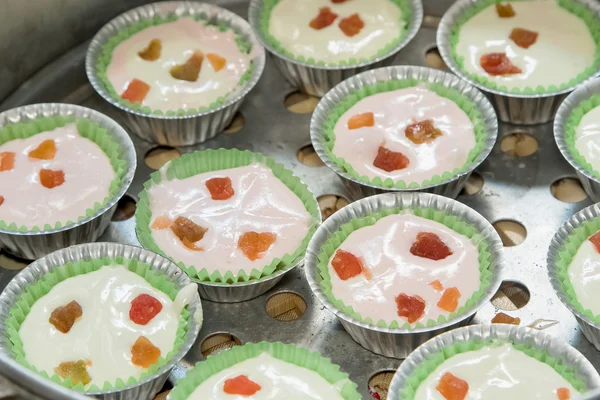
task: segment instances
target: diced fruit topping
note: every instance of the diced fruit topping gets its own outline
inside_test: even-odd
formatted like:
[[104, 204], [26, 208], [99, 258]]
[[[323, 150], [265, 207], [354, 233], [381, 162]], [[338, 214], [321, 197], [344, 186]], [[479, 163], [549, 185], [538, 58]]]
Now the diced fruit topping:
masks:
[[0, 194], [0, 206], [4, 203], [5, 199], [3, 195], [2, 197]]
[[170, 227], [174, 234], [181, 240], [186, 239], [190, 242], [195, 243], [203, 238], [208, 229], [206, 229], [195, 223], [189, 219], [181, 216], [178, 216]]
[[500, 312], [500, 313], [496, 314], [492, 320], [491, 321], [492, 323], [503, 324], [508, 324], [519, 325], [520, 323], [520, 318], [515, 318], [508, 315], [504, 313]]
[[418, 296], [410, 296], [402, 293], [395, 298], [397, 305], [398, 311], [398, 315], [402, 317], [406, 317], [409, 323], [412, 323], [418, 320], [423, 316], [426, 304], [422, 298]]
[[596, 251], [600, 253], [600, 231], [599, 231], [589, 238], [589, 241], [595, 246], [596, 250]]
[[383, 170], [389, 172], [406, 168], [410, 163], [409, 159], [400, 152], [396, 152], [389, 150], [382, 146], [378, 147], [378, 153], [373, 163], [374, 166]]
[[558, 389], [557, 390], [557, 395], [559, 400], [570, 400], [570, 390], [567, 388], [560, 388]]
[[150, 90], [150, 86], [146, 83], [142, 81], [137, 79], [133, 79], [128, 85], [126, 89], [121, 96], [123, 99], [128, 100], [133, 103], [142, 103], [145, 98]]
[[50, 160], [54, 159], [57, 150], [56, 148], [55, 141], [51, 139], [45, 140], [35, 149], [29, 152], [28, 157], [32, 158], [44, 160]]
[[319, 9], [319, 14], [314, 18], [310, 21], [309, 26], [314, 29], [319, 30], [327, 27], [331, 25], [337, 17], [338, 15], [332, 12], [329, 7], [323, 7]]
[[435, 280], [429, 283], [429, 284], [434, 290], [438, 291], [442, 291], [444, 288], [442, 284], [439, 280]]
[[147, 47], [142, 51], [137, 54], [142, 58], [147, 61], [154, 61], [160, 58], [162, 46], [161, 40], [157, 39], [152, 39]]
[[438, 301], [437, 306], [442, 309], [449, 312], [454, 312], [458, 307], [458, 300], [461, 295], [460, 291], [456, 287], [452, 287], [445, 290], [440, 300]]
[[161, 302], [152, 296], [147, 294], [141, 294], [131, 301], [131, 305], [129, 313], [129, 316], [132, 322], [139, 325], [146, 325], [162, 310], [162, 306]]
[[332, 260], [332, 266], [341, 280], [347, 280], [354, 277], [358, 275], [363, 271], [361, 262], [356, 256], [349, 252], [339, 249], [337, 249], [335, 254]]
[[131, 348], [132, 358], [131, 360], [132, 364], [145, 368], [147, 368], [151, 365], [157, 362], [161, 354], [160, 349], [152, 344], [153, 343], [144, 336], [140, 336]]
[[191, 242], [184, 237], [181, 242], [185, 245], [184, 246], [191, 250], [196, 251], [203, 251], [205, 250], [201, 247], [196, 246], [193, 242]]
[[151, 226], [152, 229], [160, 230], [170, 228], [173, 222], [171, 221], [169, 217], [165, 216], [158, 216], [153, 222]]
[[467, 382], [459, 378], [448, 372], [447, 372], [441, 377], [440, 381], [436, 387], [437, 391], [447, 400], [464, 400], [466, 397], [469, 390], [469, 386]]
[[65, 182], [64, 173], [62, 170], [57, 170], [41, 169], [39, 173], [40, 183], [45, 187], [51, 189], [57, 187], [61, 185]]
[[15, 153], [13, 152], [0, 152], [0, 172], [5, 171], [9, 171], [13, 169], [15, 164]]
[[339, 24], [339, 28], [342, 30], [345, 35], [350, 37], [354, 36], [360, 32], [365, 25], [359, 14], [355, 13], [350, 16], [342, 19]]
[[82, 309], [78, 302], [74, 300], [67, 304], [68, 305], [58, 307], [54, 310], [52, 312], [50, 316], [49, 321], [57, 330], [63, 333], [68, 333], [78, 318], [82, 317]]
[[261, 390], [261, 386], [254, 382], [244, 375], [241, 375], [234, 378], [228, 379], [224, 382], [223, 391], [227, 394], [234, 395], [247, 396], [251, 396], [255, 394]]
[[507, 56], [506, 53], [488, 53], [480, 56], [480, 63], [483, 69], [489, 74], [493, 76], [517, 74], [522, 73], [522, 71], [519, 67], [515, 66]]
[[509, 37], [520, 47], [524, 48], [528, 48], [536, 42], [538, 36], [537, 32], [532, 31], [522, 28], [514, 28], [511, 33]]
[[417, 144], [429, 143], [433, 141], [438, 137], [442, 136], [442, 132], [438, 129], [434, 127], [434, 120], [426, 120], [408, 125], [405, 130], [406, 137], [414, 143]]
[[54, 370], [61, 378], [65, 379], [70, 378], [72, 383], [76, 385], [80, 383], [84, 385], [88, 384], [91, 380], [91, 378], [87, 371], [87, 367], [90, 363], [82, 360], [74, 361], [63, 362], [58, 365]]
[[201, 68], [204, 58], [203, 53], [199, 51], [195, 51], [189, 59], [183, 64], [175, 66], [171, 68], [170, 73], [172, 77], [179, 80], [183, 80], [193, 82], [197, 81]]
[[206, 181], [206, 186], [210, 192], [212, 200], [226, 200], [230, 198], [235, 194], [232, 185], [232, 181], [228, 176], [223, 178], [212, 178]]
[[252, 261], [263, 257], [265, 252], [267, 251], [276, 240], [277, 235], [275, 233], [265, 232], [261, 233], [253, 232], [245, 232], [240, 237], [238, 241], [238, 248], [243, 252], [246, 257]]
[[445, 243], [444, 244], [437, 234], [430, 232], [419, 232], [414, 243], [412, 245], [410, 251], [413, 255], [434, 260], [441, 260], [453, 254]]
[[516, 15], [514, 10], [511, 4], [507, 3], [508, 4], [504, 4], [496, 3], [496, 10], [500, 18], [508, 18], [512, 17]]
[[212, 53], [207, 53], [207, 58], [215, 72], [218, 72], [224, 68], [227, 62], [227, 60], [223, 57], [219, 56], [218, 54]]
[[358, 129], [364, 127], [369, 127], [374, 126], [374, 114], [371, 112], [365, 112], [367, 113], [358, 114], [351, 117], [348, 121], [347, 125], [350, 130]]

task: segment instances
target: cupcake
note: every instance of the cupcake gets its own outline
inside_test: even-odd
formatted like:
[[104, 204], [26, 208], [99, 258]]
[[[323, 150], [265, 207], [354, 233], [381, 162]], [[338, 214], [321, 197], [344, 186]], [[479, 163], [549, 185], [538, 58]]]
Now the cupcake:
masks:
[[[438, 47], [443, 58], [452, 71], [483, 90], [492, 94], [491, 98], [498, 112], [500, 119], [506, 122], [525, 124], [543, 123], [551, 120], [565, 94], [572, 90], [581, 82], [589, 79], [598, 72], [600, 61], [598, 43], [600, 39], [600, 21], [597, 16], [600, 7], [594, 3], [575, 0], [532, 0], [501, 3], [494, 0], [471, 1], [465, 0], [454, 4], [443, 17], [438, 30]], [[538, 18], [542, 12], [544, 17]]]
[[209, 357], [206, 361], [200, 362], [179, 381], [167, 398], [171, 400], [213, 400], [237, 397], [252, 399], [284, 398], [291, 399], [353, 400], [362, 398], [357, 391], [357, 385], [350, 380], [347, 373], [341, 371], [339, 367], [317, 353], [288, 344], [263, 342], [259, 343], [251, 343], [225, 351]]
[[423, 16], [422, 3], [417, 0], [311, 0], [299, 2], [292, 0], [252, 0], [249, 12], [249, 20], [258, 38], [265, 47], [275, 55], [274, 59], [283, 76], [294, 86], [300, 90], [311, 95], [322, 96], [335, 85], [359, 72], [391, 64], [394, 55], [414, 37], [420, 26]]
[[257, 82], [264, 66], [264, 52], [254, 39], [247, 23], [236, 15], [222, 8], [200, 3], [176, 2], [163, 2], [144, 6], [131, 10], [109, 22], [95, 37], [88, 51], [86, 66], [88, 77], [96, 90], [108, 101], [126, 113], [131, 130], [143, 139], [165, 145], [180, 146], [203, 142], [221, 132], [231, 120], [245, 96]]
[[419, 67], [390, 67], [360, 74], [336, 86], [319, 103], [311, 120], [311, 139], [317, 153], [328, 166], [342, 177], [343, 182], [354, 199], [388, 191], [428, 191], [451, 197], [458, 196], [473, 169], [487, 157], [496, 140], [497, 124], [493, 109], [481, 93], [447, 73]]
[[129, 187], [136, 167], [136, 158], [132, 143], [126, 132], [112, 120], [97, 112], [82, 107], [63, 104], [40, 104], [13, 109], [0, 114], [0, 203], [0, 246], [19, 257], [35, 259], [60, 248], [79, 243], [95, 241], [108, 226], [118, 201]]
[[202, 322], [202, 311], [196, 285], [171, 262], [162, 257], [139, 248], [112, 243], [95, 243], [75, 246], [53, 253], [31, 264], [9, 284], [0, 297], [2, 326], [0, 337], [0, 349], [26, 367], [63, 386], [103, 399], [151, 399], [163, 385], [172, 367], [184, 356], [196, 338]]
[[500, 263], [501, 242], [494, 230], [484, 218], [464, 205], [443, 197], [427, 194], [381, 194], [353, 203], [332, 216], [319, 228], [309, 245], [306, 263], [307, 278], [314, 293], [325, 306], [335, 313], [354, 340], [369, 350], [389, 357], [404, 358], [419, 344], [438, 334], [454, 327], [466, 324], [480, 307], [490, 299], [499, 286], [502, 267]]
[[153, 174], [141, 194], [136, 213], [136, 229], [140, 243], [147, 248], [171, 258], [195, 280], [200, 283], [201, 296], [216, 301], [242, 301], [258, 296], [270, 288], [288, 271], [302, 261], [306, 247], [320, 220], [319, 208], [314, 197], [303, 183], [282, 166], [259, 154], [246, 151], [220, 149], [194, 152], [172, 161]]

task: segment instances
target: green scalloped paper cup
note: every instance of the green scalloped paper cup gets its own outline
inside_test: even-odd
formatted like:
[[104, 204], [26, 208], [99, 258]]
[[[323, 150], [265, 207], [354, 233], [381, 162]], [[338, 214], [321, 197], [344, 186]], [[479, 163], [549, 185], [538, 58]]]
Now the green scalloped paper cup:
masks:
[[208, 357], [206, 361], [198, 362], [194, 368], [188, 371], [183, 379], [179, 380], [167, 398], [169, 400], [186, 400], [200, 384], [212, 376], [243, 361], [259, 356], [266, 353], [278, 359], [315, 372], [331, 384], [341, 388], [341, 397], [345, 400], [360, 400], [361, 396], [357, 390], [357, 385], [349, 379], [348, 374], [341, 371], [339, 366], [332, 363], [330, 359], [322, 357], [320, 354], [294, 345], [281, 343], [259, 342], [261, 343], [251, 343], [230, 349]]
[[394, 61], [394, 56], [412, 40], [420, 28], [423, 17], [423, 8], [421, 0], [392, 0], [402, 11], [405, 26], [399, 38], [385, 46], [372, 59], [351, 59], [346, 62], [332, 65], [310, 59], [295, 56], [285, 49], [268, 31], [270, 12], [280, 0], [252, 0], [249, 9], [249, 20], [255, 34], [264, 47], [270, 51], [279, 70], [287, 81], [299, 90], [310, 95], [323, 96], [333, 87], [346, 79], [364, 71], [389, 65]]
[[275, 259], [260, 270], [254, 269], [249, 275], [243, 271], [229, 271], [222, 275], [218, 270], [211, 273], [205, 268], [185, 265], [181, 262], [177, 263], [199, 286], [201, 296], [206, 299], [221, 302], [236, 302], [249, 300], [262, 294], [271, 288], [288, 272], [302, 262], [309, 241], [321, 221], [320, 211], [315, 198], [306, 185], [289, 170], [262, 154], [234, 149], [219, 149], [198, 151], [186, 154], [165, 164], [160, 170], [153, 173], [144, 185], [144, 189], [140, 194], [135, 216], [137, 237], [141, 244], [148, 249], [168, 257], [153, 240], [150, 224], [152, 219], [148, 189], [164, 180], [183, 179], [206, 172], [230, 169], [249, 165], [254, 162], [260, 163], [269, 167], [275, 176], [300, 198], [313, 220], [308, 233], [293, 254], [286, 254], [282, 259]]
[[507, 343], [512, 343], [515, 348], [536, 359], [551, 366], [560, 375], [573, 385], [581, 393], [600, 387], [600, 376], [593, 366], [584, 356], [571, 346], [550, 335], [530, 328], [499, 324], [490, 325], [476, 325], [460, 328], [443, 334], [432, 339], [415, 350], [401, 365], [395, 374], [389, 389], [388, 400], [413, 400], [420, 384], [442, 363], [456, 354], [478, 350], [484, 347]]
[[105, 400], [150, 400], [162, 387], [172, 368], [189, 350], [195, 341], [202, 324], [202, 309], [199, 296], [195, 296], [191, 303], [183, 310], [173, 350], [151, 367], [137, 379], [132, 377], [125, 377], [114, 382], [106, 382], [102, 387], [92, 386], [86, 388], [81, 384], [73, 385], [69, 379], [63, 380], [56, 375], [50, 376], [37, 370], [27, 362], [18, 331], [33, 304], [50, 291], [52, 287], [70, 277], [84, 274], [97, 270], [103, 266], [118, 263], [125, 266], [131, 271], [143, 277], [154, 287], [174, 299], [177, 293], [192, 281], [173, 263], [161, 256], [141, 248], [113, 243], [93, 243], [69, 247], [50, 254], [29, 265], [10, 282], [0, 296], [0, 353], [19, 362], [39, 375], [39, 380], [50, 380], [65, 387]]
[[134, 147], [127, 132], [113, 120], [98, 112], [79, 106], [55, 103], [49, 103], [24, 106], [0, 113], [0, 144], [16, 139], [22, 139], [72, 123], [75, 123], [80, 134], [96, 143], [107, 154], [116, 174], [109, 189], [109, 194], [102, 203], [91, 204], [86, 213], [74, 221], [53, 221], [49, 225], [29, 227], [17, 226], [9, 221], [0, 221], [0, 247], [13, 254], [26, 259], [36, 259], [59, 249], [72, 245], [96, 241], [108, 226], [120, 198], [125, 194], [132, 180], [136, 167], [136, 156]]

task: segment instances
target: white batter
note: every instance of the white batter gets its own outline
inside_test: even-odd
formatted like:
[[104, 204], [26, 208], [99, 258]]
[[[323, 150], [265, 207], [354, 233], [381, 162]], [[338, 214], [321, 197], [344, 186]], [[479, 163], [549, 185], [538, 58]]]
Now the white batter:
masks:
[[579, 125], [577, 126], [575, 134], [575, 147], [588, 163], [590, 163], [592, 167], [595, 171], [600, 171], [600, 107], [596, 107], [584, 115]]
[[591, 241], [585, 240], [579, 248], [568, 268], [569, 279], [573, 286], [577, 299], [585, 309], [591, 310], [594, 315], [600, 315], [600, 255]]
[[449, 372], [468, 383], [469, 389], [465, 400], [505, 400], [509, 399], [546, 400], [554, 400], [558, 399], [556, 392], [558, 388], [569, 388], [572, 399], [578, 393], [573, 386], [550, 366], [531, 357], [513, 347], [509, 342], [499, 346], [489, 346], [478, 350], [457, 354], [445, 361], [419, 385], [414, 400], [446, 400], [436, 389], [443, 374]]
[[[69, 124], [54, 130], [37, 134], [25, 139], [12, 140], [0, 146], [0, 152], [16, 152], [14, 169], [7, 171], [0, 171], [0, 193], [5, 199], [0, 208], [0, 219], [8, 224], [14, 223], [18, 226], [32, 227], [37, 226], [41, 228], [46, 224], [54, 225], [58, 221], [64, 224], [68, 221], [77, 221], [79, 217], [85, 216], [87, 209], [92, 209], [97, 202], [102, 204], [109, 193], [110, 185], [116, 174], [107, 155], [96, 143], [79, 135], [75, 124]], [[40, 182], [39, 175], [40, 169], [63, 170], [65, 182], [61, 185], [51, 189], [44, 187]], [[36, 149], [44, 140], [54, 139], [57, 151], [53, 160], [32, 159], [28, 157], [29, 152]]]
[[[405, 24], [400, 8], [389, 0], [353, 0], [342, 3], [335, 4], [328, 0], [281, 0], [273, 8], [270, 16], [269, 31], [275, 39], [281, 43], [283, 47], [296, 56], [302, 56], [329, 63], [337, 63], [351, 59], [367, 59], [375, 57], [378, 51], [401, 36]], [[342, 19], [347, 17], [358, 12], [365, 25], [359, 33], [354, 36], [348, 37], [338, 26]], [[328, 7], [338, 16], [330, 26], [319, 30], [314, 29], [309, 26], [310, 21], [318, 15], [321, 7]]]
[[[457, 55], [464, 57], [464, 67], [467, 72], [485, 76], [492, 81], [511, 89], [535, 88], [541, 86], [546, 88], [551, 85], [558, 86], [568, 82], [593, 64], [596, 46], [588, 28], [583, 20], [559, 6], [556, 0], [530, 0], [509, 2], [517, 14], [510, 18], [500, 18], [493, 4], [468, 20], [460, 29], [456, 51]], [[513, 63], [523, 71], [521, 74], [502, 76], [491, 76], [484, 71], [480, 64], [480, 57], [486, 53], [504, 52]], [[537, 41], [527, 49], [519, 47], [509, 37], [513, 28], [522, 28], [539, 33]]]
[[[420, 183], [433, 177], [463, 166], [468, 161], [468, 153], [476, 145], [473, 125], [466, 113], [460, 109], [456, 103], [423, 87], [413, 87], [372, 95], [361, 100], [340, 117], [334, 129], [335, 141], [332, 152], [346, 161], [362, 176], [366, 176], [371, 179], [378, 177], [385, 179], [390, 178], [395, 181], [403, 180], [408, 184], [414, 182]], [[430, 143], [416, 144], [406, 137], [405, 130], [408, 125], [429, 119], [434, 120], [434, 127], [441, 130], [442, 134]], [[403, 169], [388, 172], [373, 165], [380, 145], [392, 151], [400, 152], [410, 160], [409, 165]], [[375, 126], [348, 130], [348, 121], [352, 116], [373, 111]]]
[[[458, 308], [464, 304], [481, 285], [477, 249], [470, 239], [455, 232], [437, 222], [409, 214], [400, 215], [396, 214], [382, 218], [374, 225], [361, 228], [351, 233], [338, 248], [364, 258], [364, 263], [373, 276], [369, 281], [363, 273], [345, 281], [341, 280], [331, 265], [331, 258], [329, 264], [333, 296], [350, 306], [364, 318], [370, 317], [374, 321], [384, 320], [388, 324], [395, 319], [401, 325], [407, 322], [406, 318], [399, 316], [395, 299], [401, 292], [411, 296], [419, 295], [426, 303], [425, 313], [416, 323], [423, 323], [430, 319], [436, 319], [441, 315], [451, 314], [436, 305], [444, 292], [434, 290], [430, 283], [438, 279], [445, 288], [457, 287], [461, 294], [458, 303]], [[433, 260], [413, 255], [410, 250], [419, 232], [431, 232], [437, 234], [453, 254], [441, 260]]]

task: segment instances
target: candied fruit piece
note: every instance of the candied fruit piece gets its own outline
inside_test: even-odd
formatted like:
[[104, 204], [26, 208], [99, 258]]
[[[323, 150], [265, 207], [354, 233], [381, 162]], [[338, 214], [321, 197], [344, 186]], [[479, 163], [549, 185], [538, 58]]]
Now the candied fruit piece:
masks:
[[454, 312], [458, 307], [458, 300], [461, 295], [460, 291], [455, 286], [450, 288], [446, 289], [437, 304], [438, 307], [446, 311], [450, 312]]
[[345, 35], [350, 37], [354, 36], [360, 32], [365, 25], [358, 13], [355, 13], [350, 16], [342, 19], [339, 24], [339, 28], [342, 30]]
[[5, 199], [3, 195], [2, 197], [0, 194], [0, 206], [3, 204]]
[[230, 198], [235, 194], [232, 185], [232, 181], [228, 176], [223, 178], [212, 178], [207, 180], [205, 184], [209, 191], [213, 200], [226, 200]]
[[371, 280], [372, 279], [372, 275], [371, 271], [367, 265], [366, 264], [363, 257], [359, 257], [358, 259], [362, 272], [367, 280]]
[[55, 141], [51, 139], [43, 141], [38, 147], [33, 150], [29, 152], [28, 157], [32, 158], [44, 160], [50, 160], [54, 159], [57, 150], [56, 148]]
[[410, 251], [413, 255], [438, 261], [445, 258], [453, 254], [445, 243], [444, 244], [437, 234], [430, 232], [419, 232], [414, 243], [412, 245]]
[[369, 127], [374, 126], [374, 114], [371, 112], [365, 112], [367, 113], [358, 114], [351, 117], [348, 121], [347, 125], [350, 130], [358, 129], [364, 127]]
[[598, 231], [598, 232], [591, 236], [588, 240], [595, 246], [596, 250], [596, 251], [600, 253], [600, 231]]
[[137, 79], [133, 79], [128, 85], [126, 89], [121, 96], [123, 99], [128, 100], [133, 103], [142, 103], [145, 98], [150, 90], [150, 86], [146, 83], [142, 81]]
[[170, 228], [172, 224], [172, 222], [169, 217], [165, 216], [158, 216], [153, 222], [151, 226], [152, 229], [160, 230]]
[[181, 242], [185, 245], [184, 246], [191, 250], [196, 251], [203, 251], [205, 250], [201, 247], [196, 246], [195, 244], [184, 237]]
[[523, 28], [514, 28], [511, 32], [510, 37], [519, 47], [527, 49], [536, 42], [538, 36], [538, 32], [528, 30]]
[[496, 10], [500, 18], [509, 18], [515, 16], [516, 14], [511, 4], [507, 3], [508, 4], [504, 4], [496, 3]]
[[63, 333], [68, 333], [78, 318], [82, 317], [82, 309], [77, 301], [74, 300], [64, 306], [60, 306], [53, 310], [50, 316], [49, 321], [57, 330]]
[[508, 324], [519, 325], [520, 323], [520, 318], [515, 318], [508, 315], [502, 312], [498, 313], [498, 315], [497, 313], [491, 321], [492, 323], [501, 324]]
[[406, 137], [414, 143], [417, 144], [429, 143], [433, 141], [438, 137], [442, 136], [442, 132], [438, 129], [434, 127], [434, 122], [432, 119], [423, 121], [411, 124], [406, 127], [405, 132]]
[[13, 152], [0, 152], [0, 172], [5, 171], [9, 171], [13, 169], [14, 168], [15, 160], [15, 153]]
[[141, 58], [147, 61], [154, 61], [160, 58], [162, 46], [161, 40], [157, 39], [152, 39], [147, 47], [143, 50], [137, 53]]
[[160, 349], [152, 344], [153, 343], [144, 336], [140, 336], [131, 348], [132, 358], [131, 360], [132, 364], [145, 368], [147, 368], [151, 365], [157, 362], [161, 354]]
[[517, 74], [522, 73], [522, 71], [519, 67], [515, 66], [507, 56], [506, 53], [488, 53], [480, 56], [480, 63], [483, 69], [489, 74], [493, 76]]
[[329, 7], [323, 7], [319, 9], [319, 14], [314, 18], [310, 21], [309, 26], [314, 29], [319, 30], [327, 27], [331, 25], [337, 17], [338, 15], [332, 12]]
[[186, 239], [190, 242], [195, 243], [203, 238], [208, 229], [206, 229], [196, 224], [189, 219], [181, 216], [178, 216], [170, 227], [174, 234], [181, 240]]
[[439, 280], [437, 280], [437, 279], [433, 281], [428, 284], [435, 290], [438, 291], [442, 291], [444, 288], [442, 284]]
[[331, 263], [333, 268], [336, 272], [340, 279], [345, 280], [352, 278], [360, 274], [363, 270], [362, 265], [360, 261], [356, 256], [349, 252], [345, 251], [341, 249], [337, 249], [333, 259]]
[[172, 77], [179, 80], [183, 80], [191, 82], [195, 82], [198, 78], [200, 73], [202, 64], [204, 59], [203, 53], [199, 51], [195, 51], [189, 59], [183, 64], [175, 66], [171, 68], [170, 73]]
[[382, 146], [378, 147], [378, 153], [373, 163], [374, 166], [383, 170], [389, 172], [406, 168], [409, 164], [410, 160], [400, 152], [396, 152], [389, 150]]
[[570, 400], [570, 390], [567, 388], [563, 388], [565, 387], [557, 389], [557, 395], [559, 400]]
[[261, 390], [261, 386], [254, 382], [244, 375], [241, 375], [234, 378], [228, 379], [224, 382], [223, 390], [226, 394], [233, 395], [247, 396], [251, 396], [255, 394]]
[[140, 294], [131, 301], [131, 306], [129, 312], [129, 316], [132, 322], [139, 325], [146, 325], [162, 310], [162, 306], [161, 302], [152, 296], [147, 294]]
[[61, 170], [57, 170], [41, 169], [39, 173], [40, 183], [45, 187], [51, 189], [57, 187], [61, 185], [65, 182], [64, 176], [64, 172]]
[[54, 370], [61, 378], [65, 379], [70, 378], [72, 383], [76, 385], [80, 383], [84, 385], [88, 384], [91, 380], [86, 367], [90, 363], [82, 360], [76, 361], [69, 361], [60, 363]]
[[437, 391], [447, 400], [464, 400], [466, 397], [469, 390], [469, 386], [467, 382], [459, 378], [448, 372], [447, 372], [441, 377], [440, 381], [436, 387]]
[[212, 67], [215, 72], [218, 72], [224, 68], [227, 62], [227, 60], [223, 57], [219, 56], [218, 54], [212, 53], [207, 53], [207, 58]]
[[418, 320], [423, 316], [426, 304], [422, 298], [418, 296], [409, 296], [404, 293], [400, 293], [395, 299], [397, 305], [398, 311], [398, 315], [402, 317], [406, 317], [409, 323], [412, 323]]
[[246, 232], [241, 235], [238, 241], [238, 246], [245, 256], [252, 261], [263, 257], [265, 253], [276, 240], [277, 234], [268, 232], [262, 233], [252, 232]]

